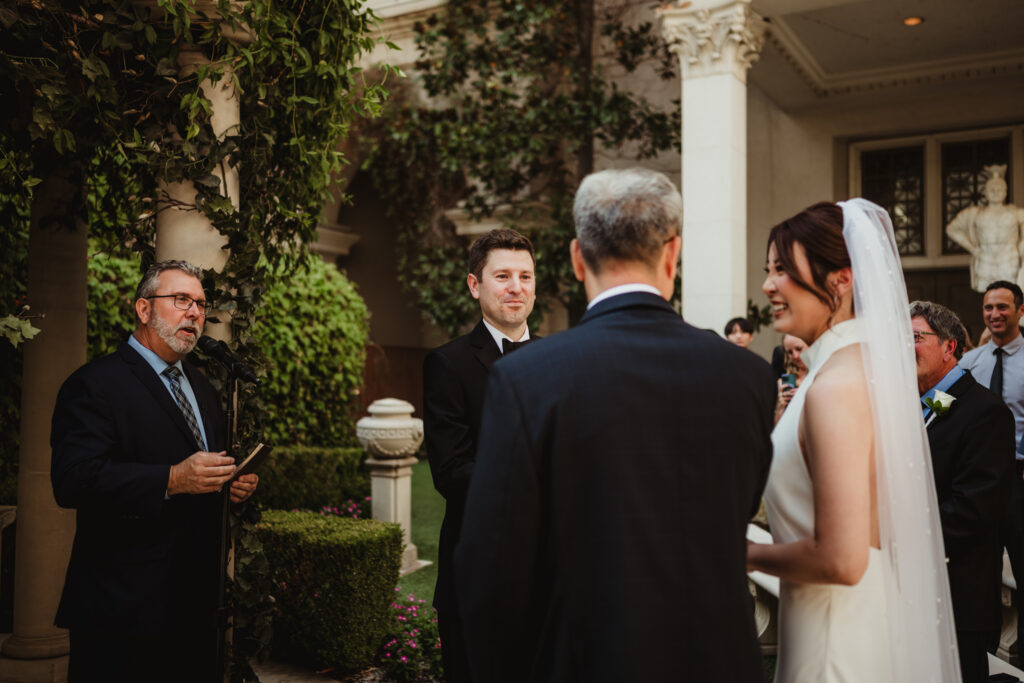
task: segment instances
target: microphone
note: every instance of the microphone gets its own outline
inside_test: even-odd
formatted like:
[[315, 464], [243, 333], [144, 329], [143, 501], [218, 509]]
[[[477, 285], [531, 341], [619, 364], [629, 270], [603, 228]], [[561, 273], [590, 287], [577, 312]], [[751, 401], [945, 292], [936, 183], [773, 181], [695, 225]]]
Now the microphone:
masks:
[[236, 356], [230, 350], [224, 342], [207, 336], [201, 336], [196, 344], [206, 355], [220, 363], [228, 372], [231, 376], [256, 385], [260, 385], [260, 379]]

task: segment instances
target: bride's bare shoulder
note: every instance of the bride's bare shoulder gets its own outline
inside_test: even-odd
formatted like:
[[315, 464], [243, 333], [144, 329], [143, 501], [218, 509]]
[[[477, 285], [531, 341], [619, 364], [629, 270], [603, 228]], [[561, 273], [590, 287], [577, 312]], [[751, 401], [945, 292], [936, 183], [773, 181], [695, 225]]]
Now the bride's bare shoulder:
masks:
[[819, 371], [808, 393], [807, 401], [816, 403], [822, 401], [834, 404], [838, 406], [851, 405], [851, 401], [866, 401], [868, 397], [867, 385], [860, 345], [854, 344], [838, 350], [828, 359]]

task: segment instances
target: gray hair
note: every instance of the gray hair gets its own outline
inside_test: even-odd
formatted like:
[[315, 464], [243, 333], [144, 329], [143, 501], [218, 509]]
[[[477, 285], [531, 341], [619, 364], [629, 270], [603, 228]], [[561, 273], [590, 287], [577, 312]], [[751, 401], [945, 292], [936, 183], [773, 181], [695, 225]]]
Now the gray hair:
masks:
[[680, 232], [682, 213], [682, 197], [665, 174], [641, 168], [624, 169], [610, 169], [588, 175], [582, 182], [575, 196], [573, 211], [577, 239], [586, 265], [595, 273], [599, 273], [607, 262], [640, 262], [653, 267], [662, 246]]
[[[138, 286], [135, 297], [135, 301], [155, 295], [159, 284], [159, 275], [164, 272], [172, 270], [178, 270], [194, 277], [201, 282], [203, 277], [201, 269], [189, 262], [182, 260], [165, 260], [151, 265], [147, 270]], [[137, 323], [139, 321], [136, 313]]]
[[951, 339], [956, 343], [954, 354], [957, 360], [961, 358], [966, 347], [967, 334], [965, 328], [956, 313], [944, 306], [933, 302], [917, 300], [910, 303], [910, 318], [919, 317], [923, 319], [938, 337], [939, 341], [944, 342]]

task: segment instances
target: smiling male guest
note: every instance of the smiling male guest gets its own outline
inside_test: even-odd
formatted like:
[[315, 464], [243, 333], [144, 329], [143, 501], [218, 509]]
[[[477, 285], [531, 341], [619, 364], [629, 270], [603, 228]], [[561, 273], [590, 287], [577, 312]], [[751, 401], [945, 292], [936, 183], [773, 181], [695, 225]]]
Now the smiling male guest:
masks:
[[1009, 503], [1013, 468], [1014, 417], [1004, 403], [987, 391], [958, 363], [967, 335], [955, 312], [932, 302], [916, 301], [909, 305], [915, 345], [918, 385], [930, 447], [951, 592], [963, 683], [981, 683], [988, 680], [987, 652], [996, 650], [1000, 632], [1002, 552], [999, 529]]
[[[991, 341], [964, 354], [961, 366], [970, 371], [977, 381], [987, 387], [1004, 401], [1013, 414], [1015, 421], [1015, 440], [1017, 451], [1010, 504], [1001, 529], [1002, 540], [1007, 550], [1017, 585], [1024, 586], [1024, 453], [1020, 452], [1024, 430], [1024, 351], [1024, 337], [1020, 332], [1019, 325], [1024, 313], [1024, 294], [1019, 286], [1011, 282], [999, 280], [988, 285], [983, 300], [983, 318], [987, 329], [991, 334]], [[1024, 651], [1024, 588], [1017, 591], [1017, 654], [1019, 659]]]
[[498, 229], [481, 236], [470, 248], [467, 282], [470, 293], [480, 304], [482, 319], [472, 331], [431, 352], [424, 361], [424, 413], [426, 446], [435, 488], [446, 498], [446, 510], [440, 537], [438, 576], [434, 599], [437, 610], [446, 680], [451, 683], [471, 680], [465, 649], [452, 572], [452, 560], [462, 525], [465, 500], [474, 466], [484, 394], [491, 366], [505, 354], [530, 341], [527, 320], [535, 301], [535, 266], [533, 246], [527, 238], [512, 229]]
[[[119, 683], [144, 680], [170, 683], [219, 681], [224, 675], [216, 669], [216, 620], [221, 497], [216, 494], [234, 473], [234, 461], [224, 452], [226, 436], [224, 416], [216, 392], [204, 376], [184, 360], [200, 336], [209, 306], [201, 285], [199, 269], [183, 260], [155, 263], [143, 277], [135, 297], [136, 331], [114, 353], [86, 364], [68, 378], [58, 394], [51, 431], [53, 491], [59, 506], [76, 509], [76, 534], [55, 624], [70, 629], [69, 682]], [[248, 498], [256, 488], [256, 475], [243, 475], [230, 486], [230, 497], [236, 503]]]

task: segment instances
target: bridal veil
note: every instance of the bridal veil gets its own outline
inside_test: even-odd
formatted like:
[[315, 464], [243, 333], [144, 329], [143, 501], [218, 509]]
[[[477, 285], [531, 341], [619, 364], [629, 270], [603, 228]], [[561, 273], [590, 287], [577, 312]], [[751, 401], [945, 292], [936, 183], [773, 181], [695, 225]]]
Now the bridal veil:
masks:
[[882, 552], [886, 565], [886, 589], [894, 681], [927, 681], [942, 683], [961, 680], [945, 556], [929, 450], [917, 390], [915, 357], [906, 290], [890, 218], [885, 209], [860, 198], [838, 203], [844, 215], [843, 234], [851, 260], [854, 285], [854, 307], [864, 340], [861, 345], [873, 415], [878, 507]]

